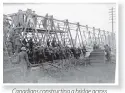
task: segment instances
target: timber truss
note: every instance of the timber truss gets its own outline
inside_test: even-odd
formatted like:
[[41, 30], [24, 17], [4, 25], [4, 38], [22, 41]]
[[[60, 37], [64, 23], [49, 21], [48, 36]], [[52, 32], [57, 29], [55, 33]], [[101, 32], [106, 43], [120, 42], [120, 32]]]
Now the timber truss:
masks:
[[69, 19], [63, 20], [58, 20], [47, 14], [45, 16], [41, 16], [36, 14], [35, 11], [30, 10], [32, 9], [28, 9], [25, 11], [20, 10], [16, 13], [6, 15], [4, 15], [4, 32], [7, 38], [9, 38], [10, 34], [14, 32], [19, 34], [21, 38], [27, 38], [28, 36], [31, 37], [38, 42], [42, 43], [40, 44], [46, 46], [47, 44], [46, 40], [47, 41], [48, 40], [51, 42], [54, 37], [56, 41], [60, 43], [64, 46], [67, 46], [76, 47], [76, 45], [80, 45], [78, 46], [81, 47], [84, 45], [88, 46], [92, 46], [95, 44], [99, 44], [97, 45], [103, 46], [106, 44], [112, 45], [111, 44], [111, 38], [112, 33], [108, 31], [102, 30], [99, 28], [92, 27], [88, 27], [88, 25], [82, 25], [78, 22], [79, 23], [72, 23], [67, 20]]

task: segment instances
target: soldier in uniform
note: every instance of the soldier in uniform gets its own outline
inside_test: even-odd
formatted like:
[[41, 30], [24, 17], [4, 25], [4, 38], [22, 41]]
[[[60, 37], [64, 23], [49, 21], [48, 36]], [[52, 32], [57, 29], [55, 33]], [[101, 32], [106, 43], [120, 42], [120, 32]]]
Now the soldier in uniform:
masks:
[[33, 51], [33, 46], [34, 44], [32, 38], [30, 38], [29, 42], [28, 40], [29, 46], [29, 50]]
[[7, 48], [9, 57], [11, 57], [13, 53], [12, 50], [13, 49], [12, 46], [12, 42], [9, 40], [7, 43]]
[[[7, 37], [9, 29], [10, 24], [8, 20], [6, 15], [4, 15], [3, 20], [3, 45], [6, 46], [6, 42], [8, 37]], [[4, 49], [6, 48], [4, 47], [3, 47]]]
[[37, 14], [36, 16], [35, 11], [33, 11], [32, 16], [33, 14], [33, 19], [35, 27], [36, 27], [37, 23]]
[[22, 10], [19, 10], [17, 14], [18, 24], [19, 28], [21, 26], [24, 26], [24, 15]]
[[47, 25], [48, 15], [47, 13], [43, 21], [43, 26], [45, 30], [47, 27]]
[[39, 57], [38, 55], [39, 59], [39, 63], [40, 63], [44, 62], [45, 58], [45, 56], [44, 47], [42, 45], [39, 49]]
[[39, 58], [39, 54], [40, 50], [39, 52], [39, 47], [35, 47], [34, 52], [33, 50], [33, 55], [34, 63], [37, 64], [38, 64], [40, 59]]
[[86, 55], [86, 53], [87, 51], [85, 46], [83, 46], [82, 50], [84, 58]]
[[51, 44], [53, 46], [51, 47], [56, 47], [56, 39], [54, 37]]
[[26, 49], [27, 48], [23, 47], [22, 46], [21, 51], [18, 56], [19, 57], [18, 61], [21, 67], [24, 74], [24, 78], [26, 75], [26, 71], [27, 73], [28, 68], [30, 65], [30, 63], [28, 59], [28, 55], [26, 51]]
[[16, 14], [9, 16], [12, 18], [12, 22], [15, 28], [16, 27], [18, 26], [18, 15]]
[[31, 9], [27, 9], [26, 14], [25, 22], [28, 24], [24, 24], [29, 26], [27, 27], [31, 27], [30, 23], [28, 22], [32, 20], [32, 10]]
[[50, 47], [50, 42], [48, 38], [47, 41], [47, 46]]
[[93, 50], [97, 49], [97, 45], [95, 44], [94, 43]]
[[26, 47], [27, 43], [25, 38], [23, 38], [22, 43], [24, 47]]
[[111, 61], [111, 48], [107, 45], [104, 46], [106, 55], [105, 54], [107, 61]]
[[14, 54], [15, 49], [14, 51], [14, 42], [15, 44], [14, 40], [15, 40], [14, 34], [14, 30], [12, 29], [9, 33], [9, 38], [7, 38], [11, 41], [12, 45], [12, 51]]
[[17, 32], [15, 35], [14, 41], [14, 45], [15, 53], [19, 53], [22, 45], [21, 42], [20, 38]]

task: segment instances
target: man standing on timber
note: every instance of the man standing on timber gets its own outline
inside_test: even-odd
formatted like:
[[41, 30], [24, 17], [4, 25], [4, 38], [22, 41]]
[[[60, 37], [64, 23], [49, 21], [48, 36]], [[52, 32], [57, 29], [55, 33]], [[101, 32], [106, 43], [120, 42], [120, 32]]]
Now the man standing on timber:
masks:
[[19, 26], [24, 26], [24, 15], [22, 10], [19, 10], [17, 14], [18, 26], [21, 27]]
[[33, 21], [36, 28], [37, 22], [37, 14], [36, 16], [35, 11], [33, 11], [32, 15], [33, 13], [32, 17], [33, 15]]
[[32, 20], [32, 10], [31, 9], [27, 9], [26, 14], [25, 23], [27, 24], [24, 24], [29, 26], [27, 27], [31, 27], [30, 21], [31, 23]]

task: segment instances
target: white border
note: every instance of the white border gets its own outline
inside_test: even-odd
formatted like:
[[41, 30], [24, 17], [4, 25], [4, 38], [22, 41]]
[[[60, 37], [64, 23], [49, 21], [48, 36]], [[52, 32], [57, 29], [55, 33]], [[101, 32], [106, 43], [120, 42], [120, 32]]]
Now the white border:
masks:
[[[118, 22], [119, 22], [118, 17], [118, 3], [114, 2], [109, 2], [111, 3], [107, 2], [103, 2], [99, 3], [101, 2], [96, 3], [90, 2], [92, 3], [85, 3], [87, 2], [83, 3], [84, 4], [109, 4], [116, 3], [116, 17], [117, 15], [116, 20], [116, 64], [115, 79], [115, 83], [3, 83], [3, 80], [2, 83], [4, 86], [19, 86], [23, 85], [34, 86], [38, 85], [36, 86], [58, 86], [56, 85], [61, 86], [65, 86], [63, 85], [68, 86], [118, 86], [119, 84], [119, 55], [118, 57], [119, 53], [119, 45], [118, 47], [119, 43], [118, 40], [119, 42], [119, 32], [118, 34], [119, 29]], [[47, 2], [37, 2], [33, 1], [35, 2], [22, 2], [25, 3], [35, 3], [35, 4], [39, 3], [43, 3], [43, 4]], [[75, 3], [79, 4], [80, 3], [74, 2], [69, 2], [67, 3], [66, 1], [66, 4], [71, 4]], [[2, 75], [3, 73], [3, 60], [2, 62]], [[60, 4], [58, 2], [54, 3], [56, 2], [52, 3], [51, 4]], [[14, 3], [23, 3], [21, 2], [11, 2]], [[3, 14], [2, 16], [2, 23], [3, 21]], [[3, 2], [6, 3], [11, 3], [9, 2]], [[3, 23], [2, 25], [2, 30], [3, 28]], [[64, 1], [63, 3], [65, 4]], [[3, 49], [2, 52], [3, 54]], [[50, 4], [50, 2], [48, 3]], [[3, 8], [3, 5], [2, 6]], [[3, 42], [3, 39], [2, 40]]]

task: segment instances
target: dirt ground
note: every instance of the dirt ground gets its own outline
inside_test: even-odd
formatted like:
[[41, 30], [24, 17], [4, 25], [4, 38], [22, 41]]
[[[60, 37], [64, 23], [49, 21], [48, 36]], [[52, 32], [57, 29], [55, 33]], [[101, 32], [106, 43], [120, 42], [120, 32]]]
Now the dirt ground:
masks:
[[34, 67], [30, 69], [29, 68], [26, 72], [25, 78], [24, 76], [24, 72], [22, 70], [21, 66], [18, 64], [11, 64], [7, 58], [5, 57], [4, 56], [3, 71], [3, 82], [6, 83], [114, 83], [115, 79], [115, 63], [92, 63], [90, 66], [89, 64], [86, 68], [84, 65], [80, 65], [74, 66], [70, 65], [69, 67], [57, 68], [53, 66], [49, 65], [48, 66], [46, 62], [44, 65], [44, 69], [43, 67]]

